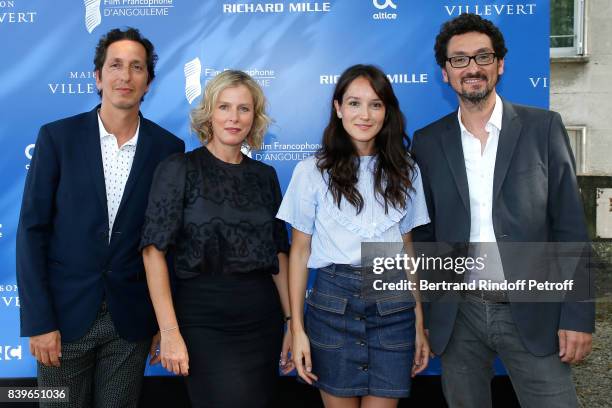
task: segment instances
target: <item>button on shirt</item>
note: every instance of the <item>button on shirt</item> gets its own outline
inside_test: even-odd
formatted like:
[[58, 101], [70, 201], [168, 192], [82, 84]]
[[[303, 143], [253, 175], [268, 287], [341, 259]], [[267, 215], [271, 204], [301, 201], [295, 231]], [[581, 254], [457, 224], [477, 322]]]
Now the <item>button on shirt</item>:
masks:
[[[106, 190], [109, 226], [109, 231], [112, 232], [114, 222], [122, 197], [127, 180], [129, 176], [136, 150], [140, 121], [133, 137], [120, 147], [118, 147], [117, 138], [105, 129], [98, 112], [98, 118], [102, 158]], [[109, 242], [111, 235], [109, 234]]]
[[[503, 105], [500, 97], [496, 95], [496, 102], [491, 116], [485, 126], [488, 137], [483, 151], [480, 140], [470, 133], [463, 124], [461, 118], [461, 108], [458, 112], [458, 120], [461, 131], [461, 138], [468, 183], [471, 219], [470, 236], [470, 242], [497, 243], [492, 218], [493, 192], [493, 184], [495, 164], [500, 132], [502, 127]], [[496, 281], [503, 281], [504, 277], [497, 245], [489, 244], [480, 248], [480, 255], [486, 254], [484, 271], [475, 270], [471, 270], [470, 279], [490, 279]]]

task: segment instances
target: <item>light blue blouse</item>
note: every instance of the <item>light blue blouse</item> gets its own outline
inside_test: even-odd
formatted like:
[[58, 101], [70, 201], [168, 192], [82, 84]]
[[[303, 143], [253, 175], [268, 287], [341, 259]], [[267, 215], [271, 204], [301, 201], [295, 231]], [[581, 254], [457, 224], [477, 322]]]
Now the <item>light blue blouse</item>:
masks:
[[360, 156], [359, 176], [357, 187], [364, 200], [364, 207], [358, 215], [356, 209], [343, 198], [340, 209], [334, 202], [332, 194], [328, 190], [327, 175], [323, 176], [316, 165], [316, 158], [312, 156], [300, 162], [296, 167], [276, 217], [289, 223], [294, 228], [311, 236], [311, 252], [307, 267], [312, 268], [319, 268], [333, 263], [340, 264], [361, 265], [361, 242], [402, 242], [402, 236], [416, 227], [430, 222], [425, 200], [420, 172], [416, 164], [412, 182], [413, 187], [405, 208], [399, 210], [390, 206], [386, 215], [381, 197], [374, 194], [373, 170], [376, 156]]

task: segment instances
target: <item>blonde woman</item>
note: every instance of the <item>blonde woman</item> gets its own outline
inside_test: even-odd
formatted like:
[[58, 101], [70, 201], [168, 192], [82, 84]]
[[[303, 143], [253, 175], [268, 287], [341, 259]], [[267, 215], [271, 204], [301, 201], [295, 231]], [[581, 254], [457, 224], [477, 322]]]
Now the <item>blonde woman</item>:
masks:
[[[278, 375], [279, 353], [283, 370], [290, 371], [293, 365], [286, 358], [291, 341], [289, 331], [283, 336], [284, 321], [288, 320], [287, 267], [288, 238], [285, 223], [274, 218], [282, 197], [275, 169], [243, 155], [241, 147], [259, 148], [268, 125], [263, 92], [253, 79], [243, 72], [230, 70], [220, 74], [208, 83], [202, 102], [191, 114], [192, 127], [204, 145], [191, 152], [172, 156], [160, 164], [154, 177], [141, 244], [149, 289], [161, 334], [159, 360], [167, 370], [186, 377], [187, 386], [193, 407], [266, 407], [272, 404]], [[171, 293], [166, 251], [173, 254], [175, 274], [174, 289]]]

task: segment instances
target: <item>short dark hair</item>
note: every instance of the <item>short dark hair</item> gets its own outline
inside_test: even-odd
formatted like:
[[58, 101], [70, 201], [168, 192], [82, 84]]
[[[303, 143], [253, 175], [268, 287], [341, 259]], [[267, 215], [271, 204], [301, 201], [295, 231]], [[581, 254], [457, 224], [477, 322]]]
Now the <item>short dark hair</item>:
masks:
[[499, 29], [489, 20], [485, 19], [478, 15], [470, 13], [466, 13], [446, 22], [442, 25], [439, 33], [436, 38], [434, 49], [437, 63], [440, 67], [444, 68], [447, 60], [447, 47], [450, 40], [453, 36], [459, 35], [471, 32], [477, 32], [487, 35], [491, 40], [497, 59], [503, 59], [507, 52], [503, 35]]
[[[148, 85], [155, 78], [155, 67], [158, 57], [155, 52], [153, 44], [147, 39], [143, 37], [138, 29], [130, 27], [128, 27], [124, 30], [116, 28], [109, 31], [101, 37], [96, 47], [94, 59], [94, 70], [98, 71], [98, 75], [102, 78], [102, 68], [106, 59], [108, 47], [115, 42], [123, 40], [129, 40], [137, 42], [145, 48], [146, 54], [146, 63], [148, 74]], [[102, 97], [102, 93], [99, 89], [98, 94]]]

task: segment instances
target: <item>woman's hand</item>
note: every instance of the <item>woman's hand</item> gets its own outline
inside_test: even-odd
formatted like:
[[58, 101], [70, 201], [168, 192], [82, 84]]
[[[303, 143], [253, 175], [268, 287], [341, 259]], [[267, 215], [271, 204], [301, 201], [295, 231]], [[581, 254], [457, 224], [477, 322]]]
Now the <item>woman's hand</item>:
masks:
[[292, 352], [293, 362], [297, 370], [299, 377], [312, 386], [313, 381], [317, 381], [318, 377], [312, 373], [312, 366], [309, 340], [305, 332], [302, 330], [293, 333]]
[[[160, 361], [164, 368], [178, 375], [188, 375], [189, 362], [186, 346], [180, 333], [172, 299], [169, 274], [164, 252], [160, 251], [153, 244], [143, 248], [143, 260], [145, 267], [148, 288], [159, 326], [162, 330], [153, 339], [150, 351], [151, 357], [151, 365]], [[154, 354], [159, 346], [159, 355]]]
[[178, 328], [176, 329], [161, 333], [160, 350], [160, 357], [162, 366], [167, 370], [172, 372], [177, 375], [187, 376], [189, 372], [189, 358], [186, 346]]
[[429, 360], [430, 353], [430, 349], [427, 336], [424, 329], [423, 329], [422, 325], [417, 325], [416, 329], [415, 344], [415, 352], [413, 365], [412, 370], [412, 377], [423, 371], [427, 368]]
[[283, 374], [287, 374], [292, 371], [295, 367], [293, 360], [289, 358], [289, 354], [291, 351], [292, 341], [292, 337], [290, 329], [286, 329], [283, 339], [281, 354], [280, 360], [280, 364], [281, 370]]

